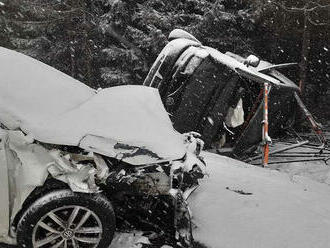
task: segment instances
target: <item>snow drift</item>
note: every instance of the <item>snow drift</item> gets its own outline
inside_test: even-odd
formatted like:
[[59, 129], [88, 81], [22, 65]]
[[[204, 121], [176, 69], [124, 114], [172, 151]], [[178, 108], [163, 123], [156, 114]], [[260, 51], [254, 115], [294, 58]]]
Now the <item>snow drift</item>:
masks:
[[322, 184], [300, 176], [289, 177], [287, 174], [252, 166], [229, 158], [207, 153], [205, 155], [210, 175], [201, 185], [189, 199], [194, 222], [198, 226], [194, 231], [194, 238], [211, 248], [276, 248], [280, 247], [299, 248], [321, 248], [328, 247], [330, 242], [329, 230], [330, 226], [330, 189], [328, 185]]

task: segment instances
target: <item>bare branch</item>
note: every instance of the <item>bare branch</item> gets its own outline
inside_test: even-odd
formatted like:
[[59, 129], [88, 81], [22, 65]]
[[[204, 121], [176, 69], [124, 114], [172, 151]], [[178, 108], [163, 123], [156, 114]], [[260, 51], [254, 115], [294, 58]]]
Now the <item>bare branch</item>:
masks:
[[310, 23], [315, 26], [325, 26], [330, 25], [330, 23], [326, 23], [320, 22], [320, 23], [313, 21], [309, 15], [308, 14], [307, 18]]
[[28, 24], [35, 25], [47, 25], [47, 24], [62, 20], [64, 20], [64, 18], [59, 18], [55, 19], [50, 19], [46, 21], [28, 21], [18, 20], [8, 19], [6, 20], [12, 23]]
[[282, 4], [278, 3], [272, 3], [275, 5], [279, 7], [280, 7], [286, 11], [291, 12], [301, 12], [305, 10], [305, 8], [304, 8], [288, 7]]
[[322, 5], [319, 3], [312, 1], [310, 2], [316, 5], [317, 5], [318, 8], [326, 8], [330, 7], [330, 4], [326, 5]]
[[[311, 12], [322, 8], [326, 8], [330, 7], [330, 3], [329, 5], [322, 5], [318, 3], [312, 1], [308, 3], [303, 7], [299, 8], [295, 7], [288, 7], [280, 3], [273, 3], [276, 5], [280, 7], [286, 11], [291, 12]], [[316, 5], [316, 6], [308, 8], [310, 7], [307, 6], [311, 3], [312, 3]]]
[[325, 26], [330, 25], [330, 23], [325, 20], [322, 22], [321, 23], [318, 19], [317, 21], [313, 20], [312, 16], [313, 18], [312, 13], [315, 16], [319, 17], [319, 13], [317, 12], [308, 12], [306, 15], [307, 19], [309, 22], [310, 23], [315, 26]]

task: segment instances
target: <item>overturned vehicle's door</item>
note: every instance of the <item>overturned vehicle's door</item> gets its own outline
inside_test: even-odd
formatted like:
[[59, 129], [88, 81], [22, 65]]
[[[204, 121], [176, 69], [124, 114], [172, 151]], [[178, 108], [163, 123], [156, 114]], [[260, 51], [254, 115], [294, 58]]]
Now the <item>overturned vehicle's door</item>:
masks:
[[220, 147], [229, 142], [231, 154], [240, 157], [256, 148], [262, 140], [262, 124], [264, 116], [264, 101], [263, 97], [264, 83], [270, 84], [269, 119], [270, 136], [274, 136], [286, 126], [292, 124], [297, 103], [301, 103], [298, 93], [299, 89], [295, 84], [276, 69], [294, 65], [294, 63], [275, 65], [265, 61], [261, 61], [253, 55], [244, 58], [229, 52], [224, 54], [212, 48], [203, 45], [195, 38], [181, 30], [174, 30], [169, 37], [170, 41], [157, 58], [145, 80], [144, 85], [158, 88], [165, 106], [171, 117], [174, 127], [179, 131], [194, 130], [201, 133], [208, 147]]

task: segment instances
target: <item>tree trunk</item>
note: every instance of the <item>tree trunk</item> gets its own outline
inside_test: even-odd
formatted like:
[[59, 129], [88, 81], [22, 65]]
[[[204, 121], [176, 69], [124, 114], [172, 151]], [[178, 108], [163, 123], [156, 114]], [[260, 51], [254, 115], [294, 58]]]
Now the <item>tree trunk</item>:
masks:
[[308, 19], [308, 14], [306, 10], [304, 13], [304, 25], [302, 41], [301, 59], [300, 66], [300, 80], [299, 85], [301, 93], [301, 95], [304, 95], [305, 87], [307, 78], [308, 66], [309, 55], [310, 47], [310, 27]]

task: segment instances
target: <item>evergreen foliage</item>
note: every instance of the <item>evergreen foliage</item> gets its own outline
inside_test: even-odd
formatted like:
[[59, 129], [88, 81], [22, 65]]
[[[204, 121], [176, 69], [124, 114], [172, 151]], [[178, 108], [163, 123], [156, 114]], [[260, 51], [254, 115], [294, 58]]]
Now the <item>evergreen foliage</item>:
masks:
[[329, 45], [330, 38], [329, 23], [330, 7], [327, 0], [282, 0], [278, 1], [272, 0], [46, 0], [0, 0], [0, 45], [25, 53], [62, 71], [95, 88], [126, 84], [141, 84], [154, 60], [166, 44], [169, 32], [175, 28], [181, 28], [193, 34], [206, 45], [214, 47], [224, 52], [231, 51], [242, 55], [255, 54], [274, 63], [299, 62], [300, 67], [288, 72], [295, 82], [303, 81], [304, 93], [309, 105], [316, 108], [329, 101], [330, 67]]

